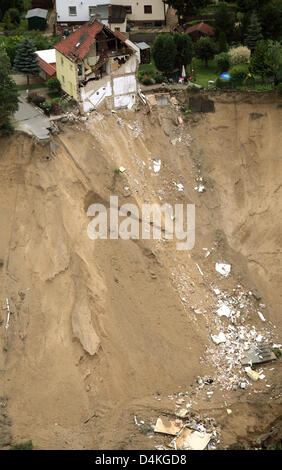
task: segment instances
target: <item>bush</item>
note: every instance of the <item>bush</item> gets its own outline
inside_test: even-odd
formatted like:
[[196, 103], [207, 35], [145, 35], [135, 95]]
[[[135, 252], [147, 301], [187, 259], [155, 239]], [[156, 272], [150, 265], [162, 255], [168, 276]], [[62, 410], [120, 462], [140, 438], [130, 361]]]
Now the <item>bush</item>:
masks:
[[237, 65], [231, 68], [229, 72], [230, 75], [233, 82], [235, 82], [236, 85], [241, 85], [247, 77], [249, 70], [248, 65], [246, 64], [240, 64], [242, 65]]
[[59, 91], [61, 87], [60, 81], [55, 77], [51, 78], [45, 83], [50, 91]]
[[223, 79], [217, 78], [215, 84], [216, 88], [221, 89], [230, 89], [232, 86], [229, 80], [225, 80]]
[[45, 101], [45, 97], [41, 96], [37, 95], [39, 96], [34, 96], [32, 100], [32, 103], [38, 106], [42, 105]]
[[144, 79], [143, 77], [142, 83], [147, 86], [149, 86], [155, 84], [155, 80], [153, 78], [149, 77], [145, 77]]
[[235, 48], [231, 48], [228, 53], [230, 62], [230, 65], [233, 66], [248, 63], [249, 59], [250, 61], [251, 50], [244, 46], [240, 46]]
[[218, 54], [214, 57], [215, 65], [216, 63], [216, 68], [217, 72], [221, 73], [226, 72], [229, 70], [230, 65], [229, 56], [227, 52], [223, 52], [219, 54]]
[[161, 74], [157, 73], [155, 76], [155, 83], [159, 84], [160, 83], [166, 82], [167, 80], [165, 76]]
[[11, 450], [33, 450], [33, 444], [31, 440], [25, 442], [24, 443], [14, 444], [11, 446]]
[[276, 88], [276, 89], [280, 95], [281, 93], [282, 95], [282, 83], [279, 83]]
[[10, 122], [7, 122], [1, 126], [0, 127], [0, 135], [7, 136], [8, 136], [12, 135], [14, 131], [14, 127], [13, 126]]

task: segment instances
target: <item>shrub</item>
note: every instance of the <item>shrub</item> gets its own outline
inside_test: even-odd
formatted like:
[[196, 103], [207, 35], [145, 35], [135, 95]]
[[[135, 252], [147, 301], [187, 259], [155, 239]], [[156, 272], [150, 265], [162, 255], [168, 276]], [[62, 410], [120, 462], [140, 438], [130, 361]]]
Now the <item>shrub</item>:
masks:
[[249, 49], [245, 46], [240, 46], [235, 48], [231, 48], [228, 53], [230, 62], [230, 65], [233, 66], [248, 63], [251, 53], [250, 49]]
[[13, 134], [14, 130], [14, 128], [12, 124], [9, 121], [0, 126], [0, 135], [7, 136], [9, 136]]
[[154, 79], [149, 77], [145, 77], [144, 79], [143, 77], [142, 83], [147, 86], [149, 86], [155, 84], [155, 80]]
[[230, 89], [232, 86], [229, 80], [225, 80], [218, 78], [217, 77], [215, 84], [216, 88], [223, 89]]
[[231, 77], [231, 78], [236, 85], [241, 85], [247, 77], [249, 69], [247, 64], [241, 64], [235, 66], [230, 69], [229, 73]]
[[24, 443], [14, 444], [11, 446], [11, 450], [33, 450], [33, 444], [31, 440], [25, 442]]
[[41, 104], [45, 102], [45, 97], [41, 96], [38, 95], [37, 97], [37, 95], [32, 98], [32, 103], [38, 106], [43, 105]]
[[60, 81], [55, 77], [51, 78], [45, 83], [50, 91], [59, 91], [61, 87]]
[[162, 83], [167, 81], [165, 76], [162, 74], [157, 73], [155, 76], [155, 81], [157, 84]]
[[218, 73], [226, 72], [229, 70], [230, 64], [229, 57], [228, 53], [224, 52], [222, 52], [214, 57], [214, 60], [216, 65], [216, 69]]

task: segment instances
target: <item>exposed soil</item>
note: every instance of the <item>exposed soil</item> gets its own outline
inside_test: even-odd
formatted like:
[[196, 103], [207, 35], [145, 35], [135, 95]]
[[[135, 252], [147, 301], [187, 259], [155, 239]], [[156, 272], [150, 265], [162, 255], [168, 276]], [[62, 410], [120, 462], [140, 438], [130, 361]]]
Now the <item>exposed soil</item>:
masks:
[[[244, 324], [253, 326], [274, 343], [281, 342], [281, 247], [281, 99], [273, 95], [214, 95], [215, 113], [182, 115], [184, 123], [178, 124], [179, 109], [175, 106], [142, 108], [137, 112], [93, 113], [86, 123], [66, 125], [53, 141], [59, 146], [54, 157], [48, 145], [38, 145], [29, 137], [20, 134], [1, 140], [0, 163], [0, 260], [0, 301], [3, 306], [8, 297], [11, 313], [9, 328], [5, 329], [7, 310], [0, 310], [0, 395], [4, 416], [0, 417], [0, 447], [31, 439], [36, 449], [150, 449], [169, 443], [169, 439], [151, 432], [151, 426], [160, 414], [173, 415], [179, 395], [192, 404], [191, 411], [202, 418], [214, 418], [219, 430], [217, 448], [225, 448], [234, 443], [252, 447], [264, 445], [271, 433], [281, 439], [281, 359], [263, 366], [265, 379], [236, 390], [221, 382], [209, 349], [221, 348], [211, 343], [210, 334], [215, 324], [217, 298], [212, 288], [216, 287], [231, 296], [239, 290], [244, 291]], [[87, 235], [89, 205], [98, 202], [108, 207], [110, 195], [119, 196], [119, 204], [168, 203], [194, 203], [196, 207], [196, 242], [193, 251], [176, 251], [175, 241], [139, 240], [90, 240]], [[207, 389], [198, 387], [197, 377], [214, 377], [213, 395], [207, 395]], [[227, 279], [216, 272], [215, 262], [229, 262], [233, 268]], [[162, 162], [160, 173], [153, 172], [153, 158], [160, 158]], [[202, 177], [206, 192], [200, 193], [194, 189], [199, 183], [198, 177]], [[257, 310], [264, 311], [265, 323], [257, 316]], [[186, 105], [188, 97], [183, 93], [179, 98]], [[127, 170], [123, 174], [116, 171], [121, 165]], [[179, 191], [175, 183], [184, 185], [184, 191]]]

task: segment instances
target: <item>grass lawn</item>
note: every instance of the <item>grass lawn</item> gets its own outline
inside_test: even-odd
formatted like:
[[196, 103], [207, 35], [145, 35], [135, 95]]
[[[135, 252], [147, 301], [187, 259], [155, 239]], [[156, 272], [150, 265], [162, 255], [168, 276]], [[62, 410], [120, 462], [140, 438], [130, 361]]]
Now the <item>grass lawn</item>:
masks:
[[[204, 62], [198, 59], [195, 59], [194, 62], [195, 66], [196, 78], [196, 83], [206, 88], [208, 87], [208, 81], [211, 80], [215, 81], [217, 77], [218, 78], [219, 74], [215, 72], [215, 66], [214, 61], [210, 60], [208, 64], [208, 68], [206, 68]], [[188, 66], [187, 69], [188, 74], [190, 74], [190, 66]]]
[[20, 90], [27, 90], [25, 89], [31, 90], [36, 89], [45, 88], [47, 87], [45, 82], [41, 82], [43, 83], [37, 83], [28, 85], [26, 84], [17, 85], [17, 89]]

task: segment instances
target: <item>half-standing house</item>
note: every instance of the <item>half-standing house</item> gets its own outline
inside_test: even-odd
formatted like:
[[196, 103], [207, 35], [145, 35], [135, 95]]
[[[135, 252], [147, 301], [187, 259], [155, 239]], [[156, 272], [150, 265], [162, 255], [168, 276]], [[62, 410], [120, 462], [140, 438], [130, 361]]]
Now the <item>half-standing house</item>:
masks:
[[55, 46], [56, 52], [56, 63], [57, 77], [61, 84], [62, 89], [80, 104], [81, 110], [87, 112], [96, 108], [105, 100], [110, 109], [117, 108], [132, 108], [136, 102], [138, 87], [136, 75], [137, 69], [140, 62], [140, 55], [139, 48], [118, 31], [111, 31], [108, 27], [93, 18]]

